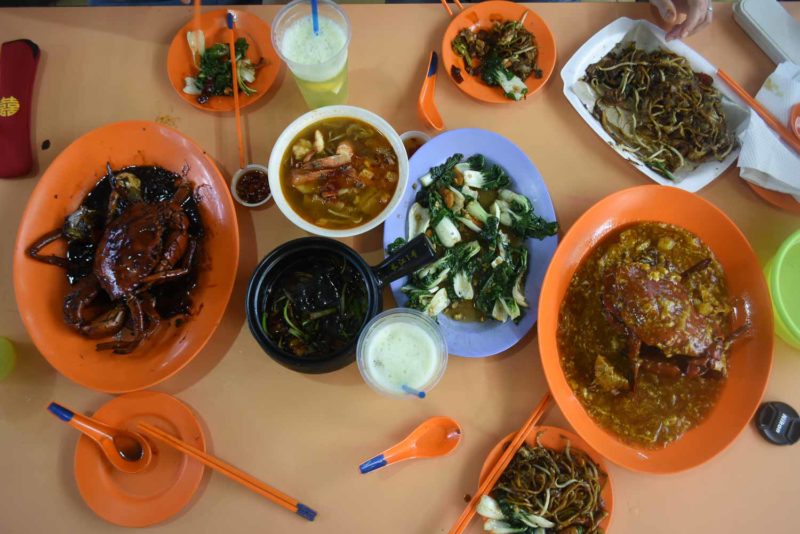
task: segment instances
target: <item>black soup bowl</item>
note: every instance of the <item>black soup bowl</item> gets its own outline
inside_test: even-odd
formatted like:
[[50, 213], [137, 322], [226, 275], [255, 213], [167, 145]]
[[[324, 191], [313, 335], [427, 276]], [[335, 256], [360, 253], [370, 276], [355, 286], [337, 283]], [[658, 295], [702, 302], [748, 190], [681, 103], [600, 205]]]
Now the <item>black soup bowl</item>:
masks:
[[[424, 234], [416, 237], [389, 256], [377, 266], [369, 266], [357, 252], [339, 241], [322, 237], [307, 237], [294, 240], [277, 247], [260, 262], [250, 278], [245, 301], [247, 320], [252, 334], [266, 353], [280, 364], [295, 371], [306, 373], [325, 373], [337, 370], [351, 364], [355, 359], [355, 348], [360, 332], [369, 321], [383, 310], [382, 288], [392, 281], [409, 274], [437, 258], [429, 239]], [[262, 316], [266, 313], [273, 298], [281, 298], [282, 292], [273, 290], [276, 283], [286, 275], [314, 265], [314, 258], [335, 255], [349, 263], [360, 276], [364, 283], [366, 296], [366, 311], [360, 325], [350, 341], [345, 346], [334, 349], [327, 355], [314, 357], [301, 357], [281, 348], [262, 327]]]

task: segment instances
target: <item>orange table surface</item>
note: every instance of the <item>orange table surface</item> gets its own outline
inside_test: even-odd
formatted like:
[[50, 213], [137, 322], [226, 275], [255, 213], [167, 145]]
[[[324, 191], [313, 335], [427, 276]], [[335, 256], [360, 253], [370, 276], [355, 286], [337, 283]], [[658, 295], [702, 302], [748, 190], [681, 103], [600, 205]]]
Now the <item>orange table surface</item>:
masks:
[[[188, 510], [154, 529], [160, 532], [445, 533], [475, 489], [482, 460], [498, 440], [520, 425], [546, 390], [534, 334], [503, 355], [481, 360], [451, 358], [443, 380], [425, 401], [380, 398], [364, 384], [355, 365], [329, 375], [313, 376], [290, 372], [268, 358], [252, 338], [245, 323], [243, 299], [248, 276], [258, 260], [279, 243], [303, 235], [271, 204], [254, 212], [239, 208], [241, 262], [234, 294], [224, 320], [207, 348], [180, 374], [155, 389], [176, 395], [201, 414], [214, 453], [318, 510], [318, 520], [309, 524], [217, 474], [210, 476]], [[191, 15], [191, 8], [169, 8], [61, 8], [0, 10], [0, 41], [29, 37], [44, 50], [36, 82], [33, 138], [39, 173], [76, 137], [103, 124], [128, 118], [166, 121], [200, 143], [219, 163], [228, 177], [238, 166], [234, 118], [202, 112], [182, 102], [169, 85], [165, 66], [168, 42]], [[44, 411], [51, 399], [90, 414], [111, 397], [78, 387], [56, 373], [33, 347], [16, 311], [11, 271], [14, 236], [27, 198], [38, 179], [0, 180], [0, 334], [12, 339], [20, 352], [16, 370], [0, 386], [0, 532], [108, 532], [118, 530], [93, 515], [80, 499], [73, 476], [73, 456], [78, 435]], [[482, 105], [464, 95], [442, 74], [435, 97], [448, 128], [481, 127], [499, 132], [520, 146], [536, 164], [550, 190], [562, 228], [567, 229], [587, 207], [611, 192], [649, 182], [586, 126], [563, 96], [559, 70], [583, 41], [617, 17], [651, 17], [649, 5], [621, 4], [539, 4], [532, 7], [549, 23], [557, 40], [559, 61], [551, 81], [541, 93], [518, 105]], [[771, 447], [750, 426], [731, 447], [707, 464], [680, 475], [661, 477], [640, 475], [612, 466], [616, 504], [611, 533], [797, 532], [796, 508], [800, 498], [800, 447]], [[349, 103], [378, 112], [400, 131], [422, 128], [415, 104], [430, 49], [438, 49], [449, 18], [439, 5], [345, 6], [354, 27], [351, 49]], [[724, 209], [746, 235], [764, 263], [800, 220], [760, 201], [732, 168], [699, 194]], [[714, 64], [723, 68], [752, 93], [775, 67], [733, 20], [730, 5], [716, 5], [713, 25], [686, 41]], [[432, 415], [450, 415], [464, 427], [464, 442], [450, 457], [402, 463], [362, 477], [356, 466], [401, 438], [421, 420]], [[307, 108], [285, 68], [270, 93], [243, 114], [249, 153], [262, 164], [282, 129]], [[778, 339], [766, 400], [782, 400], [800, 408], [800, 354]], [[349, 241], [371, 262], [382, 258], [380, 229]], [[270, 22], [277, 6], [247, 7]], [[542, 421], [553, 426], [566, 424], [556, 407]], [[800, 18], [800, 2], [785, 6]], [[469, 532], [482, 531], [476, 519]]]

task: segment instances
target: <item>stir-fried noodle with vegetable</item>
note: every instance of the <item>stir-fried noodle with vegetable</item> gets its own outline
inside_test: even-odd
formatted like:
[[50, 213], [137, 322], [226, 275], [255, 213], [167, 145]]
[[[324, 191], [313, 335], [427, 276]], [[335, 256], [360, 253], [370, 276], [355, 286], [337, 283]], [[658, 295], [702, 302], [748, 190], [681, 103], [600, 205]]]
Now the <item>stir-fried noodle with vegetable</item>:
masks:
[[495, 532], [594, 534], [602, 533], [601, 523], [607, 515], [601, 493], [608, 476], [582, 451], [571, 448], [570, 443], [567, 439], [563, 450], [559, 451], [542, 446], [537, 434], [537, 446], [522, 445], [490, 494], [481, 500], [477, 509], [478, 513], [487, 519], [486, 529]]
[[686, 58], [662, 49], [647, 52], [630, 43], [613, 50], [599, 61], [588, 67], [584, 79], [599, 97], [593, 110], [593, 114], [615, 141], [624, 149], [634, 154], [647, 166], [669, 179], [675, 180], [674, 173], [681, 169], [690, 168], [710, 159], [723, 160], [736, 146], [735, 134], [730, 131], [722, 105], [721, 93], [713, 86], [713, 77], [693, 70]]
[[460, 31], [451, 43], [454, 53], [463, 58], [465, 70], [471, 75], [479, 77], [489, 86], [500, 86], [509, 99], [520, 100], [528, 92], [524, 82], [532, 75], [536, 78], [542, 78], [542, 72], [537, 65], [538, 49], [534, 35], [524, 28], [524, 15], [521, 21], [495, 21], [490, 30], [480, 29], [473, 31], [470, 27]]

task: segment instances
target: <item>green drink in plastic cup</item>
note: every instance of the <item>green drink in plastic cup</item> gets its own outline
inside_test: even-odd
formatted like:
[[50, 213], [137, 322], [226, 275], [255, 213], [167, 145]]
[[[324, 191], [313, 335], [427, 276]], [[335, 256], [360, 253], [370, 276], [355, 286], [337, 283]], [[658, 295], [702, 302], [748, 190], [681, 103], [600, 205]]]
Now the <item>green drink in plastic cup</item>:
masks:
[[312, 109], [330, 105], [343, 104], [347, 101], [348, 91], [348, 77], [347, 73], [348, 49], [351, 33], [350, 23], [345, 13], [334, 2], [327, 0], [318, 0], [319, 31], [316, 35], [313, 30], [310, 0], [294, 0], [281, 9], [272, 24], [272, 38], [274, 48], [289, 68], [307, 104]]

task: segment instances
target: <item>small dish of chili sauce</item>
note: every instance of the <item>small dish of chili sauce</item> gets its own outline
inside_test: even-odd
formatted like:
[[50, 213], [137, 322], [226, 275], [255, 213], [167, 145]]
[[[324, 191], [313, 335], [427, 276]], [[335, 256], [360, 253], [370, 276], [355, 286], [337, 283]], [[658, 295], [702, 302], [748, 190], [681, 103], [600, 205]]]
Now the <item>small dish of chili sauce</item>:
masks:
[[256, 207], [262, 205], [268, 201], [272, 196], [269, 184], [267, 168], [261, 165], [255, 164], [250, 164], [239, 170], [235, 175], [231, 183], [231, 191], [235, 200], [246, 207]]

